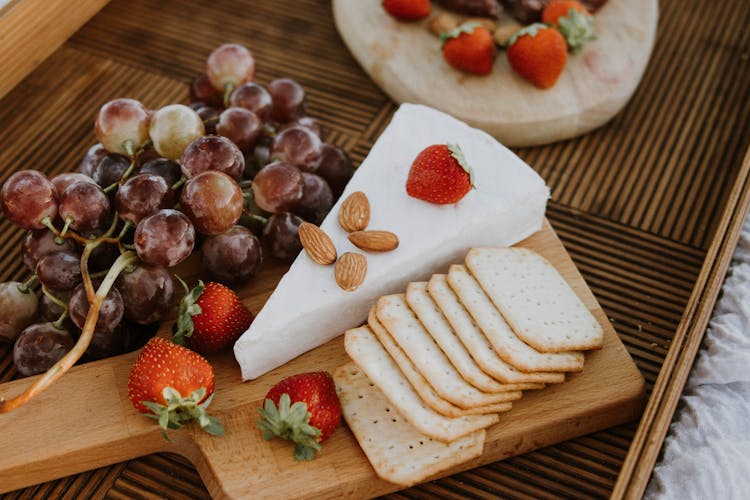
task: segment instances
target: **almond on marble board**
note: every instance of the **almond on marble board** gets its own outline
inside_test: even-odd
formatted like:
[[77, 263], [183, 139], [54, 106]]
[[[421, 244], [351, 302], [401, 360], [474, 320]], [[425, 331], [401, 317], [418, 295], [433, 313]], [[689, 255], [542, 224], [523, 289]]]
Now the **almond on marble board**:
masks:
[[356, 290], [364, 281], [367, 270], [367, 262], [364, 255], [352, 252], [346, 252], [339, 257], [334, 268], [334, 274], [336, 282], [342, 290], [349, 291]]
[[371, 252], [385, 252], [393, 250], [398, 247], [399, 243], [398, 237], [393, 233], [389, 231], [377, 230], [366, 230], [364, 231], [357, 231], [349, 234], [348, 238], [352, 244], [363, 250]]
[[429, 28], [431, 32], [439, 37], [442, 34], [454, 30], [460, 23], [460, 19], [454, 14], [443, 12], [430, 19], [429, 24]]
[[503, 47], [507, 47], [508, 43], [515, 33], [519, 31], [522, 27], [520, 24], [513, 22], [498, 26], [493, 32], [493, 38], [497, 44]]
[[337, 256], [337, 252], [333, 243], [329, 236], [323, 230], [317, 226], [308, 222], [303, 222], [299, 228], [299, 236], [303, 247], [310, 258], [315, 262], [322, 265], [329, 265], [336, 261]]
[[365, 229], [369, 223], [370, 217], [370, 207], [369, 200], [363, 191], [357, 191], [348, 196], [342, 204], [339, 211], [338, 220], [340, 225], [345, 231], [350, 232], [360, 231]]

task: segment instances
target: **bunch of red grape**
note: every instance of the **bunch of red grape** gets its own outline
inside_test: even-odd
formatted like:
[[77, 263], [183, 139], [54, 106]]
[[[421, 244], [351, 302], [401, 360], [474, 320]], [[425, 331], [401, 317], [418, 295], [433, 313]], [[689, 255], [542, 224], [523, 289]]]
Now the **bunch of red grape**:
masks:
[[[0, 207], [9, 221], [27, 231], [21, 255], [32, 276], [26, 283], [0, 283], [0, 341], [14, 342], [14, 360], [20, 375], [44, 373], [65, 356], [97, 359], [138, 347], [130, 338], [151, 335], [178, 297], [170, 268], [185, 260], [200, 244], [203, 265], [214, 280], [233, 283], [256, 275], [265, 254], [289, 261], [302, 250], [297, 231], [303, 219], [319, 225], [355, 171], [346, 152], [328, 142], [321, 123], [305, 114], [306, 94], [297, 82], [284, 78], [271, 81], [266, 88], [255, 82], [255, 59], [244, 46], [229, 44], [218, 47], [207, 59], [206, 72], [192, 80], [190, 105], [171, 104], [152, 111], [134, 99], [116, 99], [102, 106], [94, 122], [98, 143], [90, 148], [80, 163], [80, 172], [60, 174], [50, 179], [40, 171], [26, 170], [11, 174], [0, 190]], [[39, 300], [31, 288], [35, 279], [42, 285]]]

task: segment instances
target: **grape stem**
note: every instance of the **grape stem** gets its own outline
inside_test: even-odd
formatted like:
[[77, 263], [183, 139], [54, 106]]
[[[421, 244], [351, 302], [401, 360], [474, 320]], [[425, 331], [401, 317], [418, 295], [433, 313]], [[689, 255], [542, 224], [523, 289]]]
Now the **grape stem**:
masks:
[[225, 90], [223, 98], [223, 103], [225, 108], [231, 107], [230, 106], [230, 99], [231, 95], [235, 88], [234, 84], [231, 82], [227, 82], [224, 86]]
[[[112, 266], [96, 292], [90, 306], [82, 332], [78, 340], [72, 349], [21, 394], [9, 400], [0, 400], [0, 413], [7, 413], [23, 405], [41, 393], [71, 368], [86, 351], [93, 337], [94, 331], [102, 304], [119, 274], [129, 265], [137, 260], [136, 253], [128, 252], [119, 257]], [[84, 278], [90, 282], [90, 278], [86, 272]], [[87, 246], [84, 253], [91, 247]]]
[[18, 286], [19, 291], [23, 293], [29, 293], [30, 289], [33, 285], [36, 282], [37, 278], [36, 274], [34, 274], [26, 281]]
[[67, 303], [66, 303], [59, 298], [44, 286], [42, 286], [42, 293], [51, 301], [55, 304], [67, 311], [68, 307]]

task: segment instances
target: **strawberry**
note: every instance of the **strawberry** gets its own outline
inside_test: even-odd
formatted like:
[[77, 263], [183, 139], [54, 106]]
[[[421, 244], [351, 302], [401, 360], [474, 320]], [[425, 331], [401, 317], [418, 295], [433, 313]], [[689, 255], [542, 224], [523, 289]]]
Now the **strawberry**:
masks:
[[583, 46], [585, 42], [595, 38], [595, 33], [593, 19], [584, 6], [580, 2], [573, 0], [553, 0], [546, 5], [542, 13], [542, 22], [555, 26], [561, 33], [565, 39], [569, 48], [574, 51], [580, 50]]
[[439, 144], [430, 146], [419, 153], [412, 164], [406, 183], [406, 191], [410, 196], [436, 204], [451, 204], [459, 201], [474, 187], [473, 180], [473, 171], [468, 165], [459, 146], [452, 144]]
[[168, 428], [177, 429], [187, 422], [197, 420], [202, 429], [213, 435], [223, 435], [223, 426], [219, 421], [207, 414], [206, 410], [211, 401], [214, 390], [214, 374], [211, 365], [200, 355], [184, 347], [175, 344], [161, 337], [153, 337], [144, 347], [131, 369], [128, 381], [128, 397], [137, 411], [157, 420], [162, 429], [164, 437], [169, 440], [166, 432]]
[[453, 30], [441, 35], [443, 56], [450, 65], [459, 70], [479, 75], [486, 75], [492, 70], [495, 54], [495, 43], [492, 35], [486, 27], [474, 22], [462, 24]]
[[397, 19], [404, 21], [413, 21], [423, 19], [429, 16], [430, 12], [430, 0], [383, 0], [382, 5], [386, 12]]
[[[186, 339], [189, 347], [203, 354], [216, 352], [229, 346], [247, 330], [254, 318], [253, 314], [247, 309], [234, 292], [222, 284], [211, 282], [205, 285], [201, 281], [194, 289], [186, 292], [178, 308], [178, 318], [173, 328], [173, 341], [179, 344], [184, 344]], [[187, 289], [187, 285], [182, 285]]]
[[520, 29], [511, 39], [507, 49], [507, 56], [511, 67], [523, 77], [536, 86], [543, 89], [553, 87], [563, 70], [567, 61], [567, 49], [565, 40], [559, 31], [544, 24], [536, 23]]
[[268, 440], [278, 437], [295, 442], [295, 459], [300, 460], [312, 460], [316, 451], [321, 451], [320, 443], [326, 440], [334, 431], [342, 419], [342, 410], [331, 375], [326, 372], [312, 372], [294, 375], [281, 380], [269, 390], [265, 398], [264, 407], [259, 410], [261, 417], [257, 424], [263, 432], [264, 439]]

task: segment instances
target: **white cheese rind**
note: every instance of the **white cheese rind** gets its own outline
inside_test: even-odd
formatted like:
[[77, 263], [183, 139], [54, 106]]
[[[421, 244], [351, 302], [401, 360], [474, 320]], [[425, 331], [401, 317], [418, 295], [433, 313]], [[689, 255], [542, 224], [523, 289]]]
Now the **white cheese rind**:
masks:
[[[362, 191], [370, 198], [371, 218], [368, 229], [392, 230], [400, 239], [397, 250], [380, 254], [365, 253], [368, 263], [367, 277], [356, 291], [346, 292], [337, 287], [333, 275], [333, 266], [322, 266], [311, 261], [304, 251], [297, 257], [249, 328], [235, 344], [234, 352], [245, 380], [253, 379], [363, 323], [372, 304], [379, 296], [404, 291], [408, 282], [423, 280], [433, 273], [446, 271], [449, 264], [460, 261], [471, 246], [511, 246], [541, 228], [549, 192], [543, 180], [519, 158], [488, 135], [434, 109], [419, 105], [403, 104], [353, 176], [339, 201], [320, 226], [331, 238], [339, 254], [349, 251], [361, 252], [348, 241], [346, 232], [339, 227], [337, 220], [340, 204], [351, 192]], [[431, 204], [406, 195], [405, 184], [411, 164], [418, 153], [426, 147], [438, 143], [454, 143], [460, 145], [469, 164], [474, 168], [475, 188], [456, 204], [443, 206]]]

